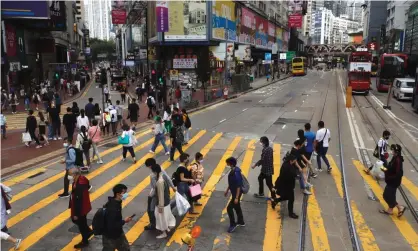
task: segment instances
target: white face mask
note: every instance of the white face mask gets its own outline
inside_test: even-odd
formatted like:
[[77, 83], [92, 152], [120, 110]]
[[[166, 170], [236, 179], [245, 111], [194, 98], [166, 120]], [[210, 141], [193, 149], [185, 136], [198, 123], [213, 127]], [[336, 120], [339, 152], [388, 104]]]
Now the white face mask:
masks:
[[202, 158], [199, 162], [199, 163], [203, 163], [204, 160]]
[[71, 181], [75, 180], [74, 179], [74, 177], [72, 176], [68, 176], [68, 180]]
[[68, 147], [68, 143], [63, 143], [63, 147], [66, 148]]

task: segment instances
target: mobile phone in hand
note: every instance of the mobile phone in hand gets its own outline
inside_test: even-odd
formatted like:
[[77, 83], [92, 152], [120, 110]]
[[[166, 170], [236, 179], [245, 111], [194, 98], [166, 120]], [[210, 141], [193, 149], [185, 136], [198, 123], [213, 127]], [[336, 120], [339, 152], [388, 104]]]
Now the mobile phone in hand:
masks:
[[132, 214], [134, 215], [130, 216], [131, 219], [135, 217], [136, 215], [137, 214]]

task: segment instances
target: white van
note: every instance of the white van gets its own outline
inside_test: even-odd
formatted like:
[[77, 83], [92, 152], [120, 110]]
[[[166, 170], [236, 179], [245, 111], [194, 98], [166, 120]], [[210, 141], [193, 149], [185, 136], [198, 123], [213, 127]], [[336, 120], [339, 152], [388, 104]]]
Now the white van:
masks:
[[412, 100], [413, 93], [413, 89], [415, 84], [415, 80], [411, 78], [396, 78], [393, 83], [393, 91], [392, 93], [394, 98], [398, 100]]

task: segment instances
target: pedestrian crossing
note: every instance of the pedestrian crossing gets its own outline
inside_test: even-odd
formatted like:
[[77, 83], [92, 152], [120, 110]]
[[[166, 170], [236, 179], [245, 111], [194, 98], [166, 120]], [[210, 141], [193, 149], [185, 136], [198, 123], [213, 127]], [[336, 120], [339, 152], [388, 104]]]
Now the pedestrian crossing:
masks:
[[[91, 220], [96, 210], [112, 195], [111, 190], [114, 185], [122, 182], [128, 186], [129, 197], [122, 203], [124, 216], [134, 213], [138, 216], [133, 222], [125, 225], [124, 230], [133, 250], [140, 250], [144, 244], [153, 246], [153, 250], [174, 250], [183, 245], [183, 239], [196, 224], [202, 227], [202, 235], [197, 240], [196, 250], [284, 250], [289, 225], [298, 225], [299, 221], [288, 218], [286, 204], [278, 205], [274, 211], [267, 200], [254, 198], [251, 193], [258, 190], [257, 176], [260, 170], [250, 168], [258, 160], [262, 149], [257, 145], [258, 139], [251, 139], [203, 130], [191, 130], [193, 136], [183, 150], [192, 156], [199, 151], [204, 155], [205, 179], [202, 189], [201, 206], [195, 206], [195, 214], [187, 214], [183, 217], [177, 217], [177, 227], [170, 232], [166, 240], [155, 240], [156, 232], [144, 232], [144, 227], [149, 224], [146, 207], [150, 181], [149, 177], [150, 171], [143, 166], [146, 158], [155, 157], [162, 168], [171, 176], [177, 167], [179, 152], [174, 157], [177, 162], [171, 162], [166, 159], [160, 145], [153, 154], [148, 152], [154, 140], [149, 130], [137, 133], [138, 143], [135, 147], [137, 162], [121, 162], [120, 151], [122, 146], [100, 147], [101, 155], [106, 163], [102, 165], [94, 165], [86, 176], [94, 187], [89, 193], [93, 209], [86, 218]], [[62, 180], [64, 176], [62, 165], [55, 162], [23, 173], [2, 182], [13, 189], [12, 211], [7, 224], [14, 237], [23, 238], [20, 250], [74, 250], [73, 246], [81, 241], [81, 235], [68, 231], [72, 226], [67, 199], [58, 199], [58, 194], [62, 193]], [[225, 176], [228, 171], [224, 160], [231, 156], [237, 157], [240, 168], [251, 184], [250, 193], [243, 196], [241, 203], [247, 226], [229, 235], [226, 230], [229, 224], [226, 207], [231, 197], [223, 197], [227, 180]], [[340, 250], [331, 241], [334, 234], [327, 230], [331, 228], [322, 210], [330, 205], [316, 198], [325, 192], [315, 188], [309, 198], [307, 224], [309, 228], [310, 250]], [[352, 199], [351, 207], [357, 232], [364, 250], [385, 250], [383, 241], [375, 237], [381, 232], [388, 229], [377, 229], [370, 216], [361, 213], [361, 207]], [[393, 223], [393, 230], [414, 250], [418, 250], [418, 237], [416, 228], [406, 219], [394, 216], [389, 218]], [[333, 170], [330, 175], [323, 173], [312, 183], [331, 181], [343, 204], [343, 192], [340, 172], [333, 155], [328, 156]], [[382, 196], [382, 187], [370, 176], [364, 174], [361, 162], [354, 160], [353, 164], [366, 183], [370, 186], [382, 205], [386, 206]], [[289, 150], [288, 146], [274, 143], [274, 170], [273, 183], [279, 174], [283, 154]], [[92, 237], [89, 250], [101, 250], [101, 237]], [[405, 186], [412, 194], [418, 189], [412, 182], [406, 179]], [[2, 242], [4, 249], [12, 247], [7, 243]], [[40, 175], [33, 178], [35, 171], [42, 171]], [[297, 248], [297, 240], [293, 240], [292, 247]], [[301, 210], [295, 205], [296, 214]], [[300, 200], [301, 196], [295, 199]]]
[[[9, 130], [24, 129], [26, 128], [26, 120], [28, 116], [28, 112], [26, 112], [20, 111], [15, 114], [5, 114], [6, 118], [7, 129]], [[34, 115], [39, 121], [38, 117], [39, 111], [43, 112], [46, 119], [48, 117], [47, 116], [46, 112], [42, 109], [38, 110], [40, 111], [34, 110]], [[62, 122], [63, 115], [67, 112], [66, 111], [67, 106], [62, 105], [61, 108], [61, 113], [60, 117]]]

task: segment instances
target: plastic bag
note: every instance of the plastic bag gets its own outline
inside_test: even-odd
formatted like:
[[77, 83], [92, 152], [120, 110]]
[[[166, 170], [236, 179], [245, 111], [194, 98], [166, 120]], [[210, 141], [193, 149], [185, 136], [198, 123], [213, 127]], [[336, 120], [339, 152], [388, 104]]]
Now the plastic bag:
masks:
[[382, 166], [383, 168], [383, 161], [379, 160], [378, 160], [373, 167], [371, 171], [371, 175], [377, 179], [379, 180], [383, 180], [385, 178], [385, 174], [384, 173], [381, 169]]
[[29, 133], [25, 132], [26, 133], [22, 133], [22, 141], [23, 143], [30, 142], [32, 141], [31, 137]]
[[184, 216], [182, 215], [186, 214], [190, 207], [190, 205], [186, 198], [183, 197], [180, 193], [176, 192], [176, 205], [177, 211], [179, 216]]

